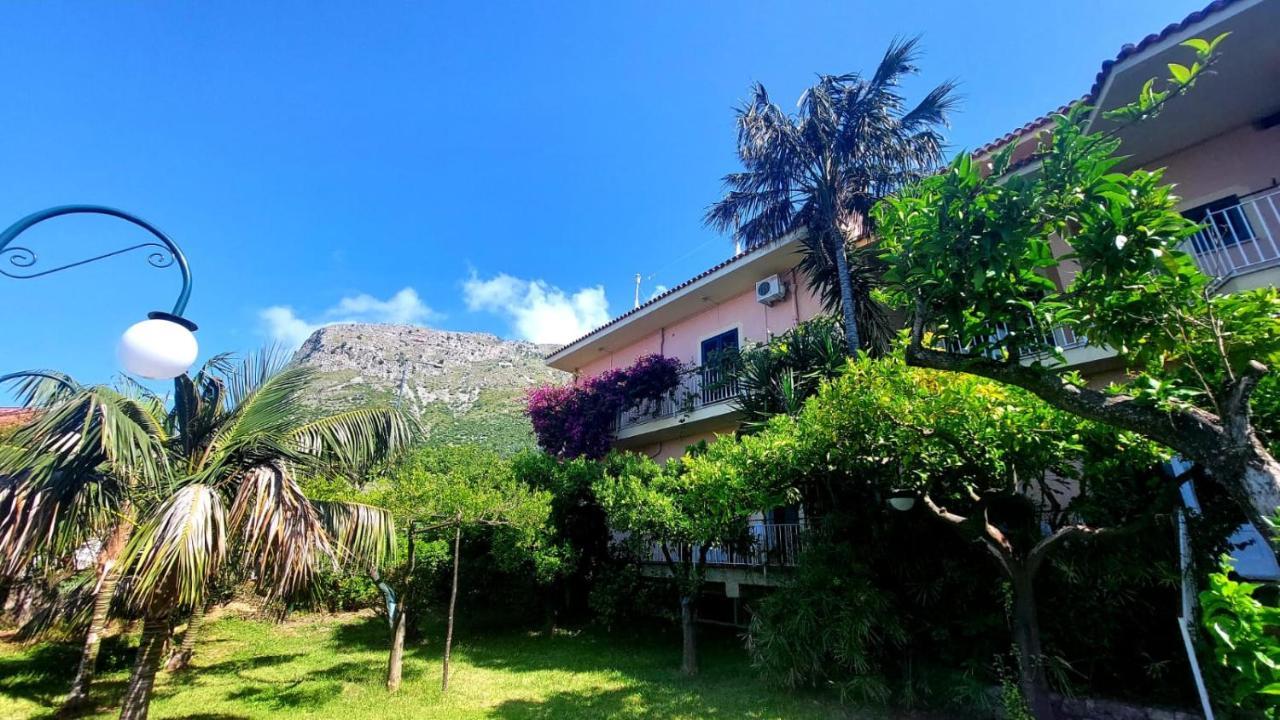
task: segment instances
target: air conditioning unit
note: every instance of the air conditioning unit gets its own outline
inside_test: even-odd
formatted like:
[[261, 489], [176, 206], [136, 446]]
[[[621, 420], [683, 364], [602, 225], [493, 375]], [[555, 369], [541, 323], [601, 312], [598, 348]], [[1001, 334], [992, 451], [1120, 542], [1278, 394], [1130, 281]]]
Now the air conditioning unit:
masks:
[[786, 295], [786, 285], [776, 274], [762, 279], [756, 283], [756, 298], [759, 303], [771, 306], [783, 299]]

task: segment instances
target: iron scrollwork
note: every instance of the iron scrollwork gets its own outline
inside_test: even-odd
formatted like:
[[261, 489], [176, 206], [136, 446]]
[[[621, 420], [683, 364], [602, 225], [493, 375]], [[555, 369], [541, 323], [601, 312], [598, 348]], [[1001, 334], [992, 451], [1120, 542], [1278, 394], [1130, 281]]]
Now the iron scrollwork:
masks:
[[[154, 268], [177, 266], [182, 276], [182, 288], [171, 315], [181, 317], [187, 304], [191, 289], [191, 274], [184, 255], [170, 238], [152, 224], [128, 213], [108, 207], [92, 205], [68, 205], [43, 210], [27, 216], [0, 232], [0, 275], [17, 279], [30, 279], [44, 276], [138, 250], [148, 250], [147, 261]], [[12, 244], [19, 235], [37, 224], [56, 217], [71, 214], [98, 214], [119, 218], [138, 226], [154, 236], [156, 240], [137, 244], [90, 258], [46, 269], [37, 268], [38, 256], [30, 247]]]

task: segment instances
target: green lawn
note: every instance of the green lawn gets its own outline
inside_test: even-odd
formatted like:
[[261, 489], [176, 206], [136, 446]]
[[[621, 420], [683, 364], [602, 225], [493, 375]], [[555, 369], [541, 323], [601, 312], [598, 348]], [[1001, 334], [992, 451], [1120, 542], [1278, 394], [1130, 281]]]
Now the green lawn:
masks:
[[[369, 615], [305, 616], [280, 625], [226, 616], [209, 625], [191, 672], [174, 678], [162, 673], [152, 707], [151, 717], [213, 720], [286, 717], [327, 718], [449, 718], [563, 719], [582, 718], [858, 718], [826, 697], [767, 690], [754, 677], [732, 637], [705, 638], [702, 676], [691, 680], [678, 675], [678, 637], [664, 632], [639, 633], [626, 637], [593, 632], [561, 633], [551, 638], [515, 632], [458, 638], [450, 692], [442, 697], [439, 688], [441, 642], [435, 637], [408, 649], [401, 692], [390, 696], [383, 687], [388, 638], [386, 625]], [[47, 644], [25, 647], [0, 641], [0, 718], [47, 717], [66, 688], [79, 652], [74, 645]], [[100, 717], [113, 717], [115, 702], [127, 677], [132, 652], [123, 643], [107, 644], [98, 690]]]

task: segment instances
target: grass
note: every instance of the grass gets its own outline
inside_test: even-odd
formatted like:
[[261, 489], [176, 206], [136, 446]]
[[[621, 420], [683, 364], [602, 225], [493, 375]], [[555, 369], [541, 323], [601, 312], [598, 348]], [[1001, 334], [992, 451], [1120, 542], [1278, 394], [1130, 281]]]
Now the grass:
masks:
[[[825, 695], [787, 693], [763, 687], [755, 678], [733, 637], [704, 637], [701, 675], [690, 680], [677, 673], [679, 639], [669, 632], [638, 633], [624, 637], [600, 632], [558, 633], [550, 638], [522, 632], [491, 632], [478, 636], [466, 632], [456, 640], [450, 691], [442, 696], [439, 688], [441, 643], [438, 632], [407, 649], [402, 688], [392, 696], [384, 688], [388, 633], [385, 623], [370, 615], [306, 616], [280, 625], [226, 614], [208, 625], [191, 671], [177, 676], [161, 673], [150, 717], [207, 720], [289, 717], [350, 720], [358, 718], [496, 719], [650, 718], [661, 720], [716, 718], [850, 718], [855, 716]], [[15, 645], [0, 638], [0, 718], [49, 717], [68, 685], [79, 651], [74, 644]], [[112, 718], [129, 672], [132, 648], [117, 640], [106, 643], [94, 699], [99, 704], [94, 718]]]

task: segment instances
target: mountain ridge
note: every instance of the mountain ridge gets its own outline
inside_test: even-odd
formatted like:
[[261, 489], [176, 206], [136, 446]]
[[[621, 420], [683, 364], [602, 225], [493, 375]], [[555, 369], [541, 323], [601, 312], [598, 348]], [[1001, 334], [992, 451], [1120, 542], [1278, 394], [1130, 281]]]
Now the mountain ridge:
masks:
[[523, 413], [523, 397], [529, 388], [550, 383], [563, 383], [570, 375], [545, 366], [543, 358], [554, 346], [502, 339], [490, 333], [439, 330], [411, 325], [347, 323], [324, 326], [313, 332], [294, 354], [292, 362], [318, 370], [316, 405], [331, 411], [364, 404], [384, 402], [399, 405], [418, 419], [425, 428], [429, 442], [447, 444], [474, 442], [490, 445], [502, 452], [513, 452], [534, 446], [530, 424]]

